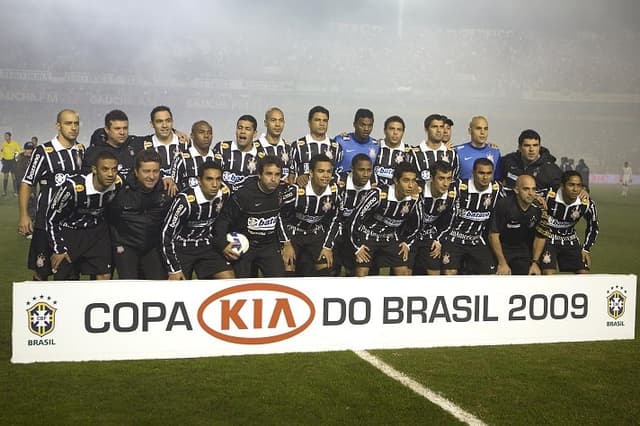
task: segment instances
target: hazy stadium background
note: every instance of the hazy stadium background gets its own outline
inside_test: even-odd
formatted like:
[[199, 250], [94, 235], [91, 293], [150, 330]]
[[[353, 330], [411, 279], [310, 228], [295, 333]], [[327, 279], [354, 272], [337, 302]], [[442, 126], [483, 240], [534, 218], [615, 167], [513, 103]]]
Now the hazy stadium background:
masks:
[[[214, 125], [214, 140], [232, 139], [237, 116], [249, 112], [261, 120], [268, 106], [281, 106], [287, 118], [285, 137], [291, 139], [307, 134], [306, 115], [312, 105], [322, 104], [331, 110], [330, 135], [350, 129], [355, 109], [368, 106], [376, 113], [374, 136], [381, 137], [384, 118], [399, 113], [407, 122], [406, 141], [413, 145], [423, 138], [422, 120], [428, 113], [445, 113], [455, 121], [453, 141], [466, 141], [469, 117], [480, 114], [489, 117], [490, 139], [505, 152], [513, 151], [520, 130], [534, 127], [557, 157], [584, 158], [593, 173], [619, 173], [624, 160], [639, 168], [638, 127], [640, 118], [640, 6], [635, 0], [518, 2], [499, 0], [473, 2], [456, 0], [338, 1], [158, 1], [3, 0], [0, 30], [0, 131], [11, 131], [20, 143], [36, 134], [42, 142], [55, 135], [55, 115], [61, 108], [75, 108], [83, 119], [80, 140], [86, 143], [93, 129], [103, 125], [104, 114], [115, 107], [128, 112], [132, 134], [151, 134], [148, 113], [155, 104], [167, 104], [173, 109], [177, 128], [188, 131], [195, 120], [206, 119]], [[391, 384], [350, 353], [340, 353], [189, 360], [14, 366], [10, 364], [10, 282], [25, 279], [26, 242], [14, 233], [17, 215], [14, 199], [0, 200], [0, 270], [2, 274], [0, 305], [0, 423], [19, 424], [38, 420], [56, 424], [327, 423], [447, 423], [452, 420], [410, 392]], [[398, 351], [383, 353], [385, 359], [489, 422], [507, 424], [599, 424], [611, 418], [628, 425], [640, 416], [640, 399], [637, 394], [640, 349], [637, 340], [629, 342]], [[621, 202], [615, 187], [595, 187], [602, 218], [602, 239], [594, 250], [595, 272], [638, 273], [639, 230], [635, 222], [640, 199], [635, 195]]]

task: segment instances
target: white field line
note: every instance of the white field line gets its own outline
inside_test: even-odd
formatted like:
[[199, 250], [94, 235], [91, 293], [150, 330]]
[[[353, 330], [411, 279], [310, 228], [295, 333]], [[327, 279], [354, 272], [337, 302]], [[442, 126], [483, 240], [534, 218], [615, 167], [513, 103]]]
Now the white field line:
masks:
[[454, 416], [458, 419], [470, 425], [475, 425], [477, 426], [486, 424], [470, 413], [467, 412], [452, 402], [412, 379], [406, 375], [387, 364], [375, 356], [365, 351], [354, 351], [360, 358], [366, 361], [381, 371], [386, 375], [402, 384]]

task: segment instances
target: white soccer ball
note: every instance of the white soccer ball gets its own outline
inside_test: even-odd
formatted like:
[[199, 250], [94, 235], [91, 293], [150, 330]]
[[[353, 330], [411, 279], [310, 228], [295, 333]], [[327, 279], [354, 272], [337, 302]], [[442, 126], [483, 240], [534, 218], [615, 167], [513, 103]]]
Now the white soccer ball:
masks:
[[237, 232], [231, 232], [226, 235], [227, 241], [233, 243], [233, 250], [240, 255], [244, 254], [248, 251], [249, 247], [249, 241], [245, 235]]

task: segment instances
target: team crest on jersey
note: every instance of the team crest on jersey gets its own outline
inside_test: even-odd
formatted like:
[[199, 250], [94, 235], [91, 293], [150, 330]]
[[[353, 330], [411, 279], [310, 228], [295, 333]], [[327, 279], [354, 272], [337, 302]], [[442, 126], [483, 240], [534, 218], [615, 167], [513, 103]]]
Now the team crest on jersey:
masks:
[[395, 155], [394, 159], [395, 163], [397, 163], [398, 164], [403, 162], [404, 160], [404, 155], [400, 152], [399, 152]]
[[247, 169], [250, 174], [253, 174], [256, 170], [257, 166], [255, 158], [254, 159], [253, 157], [249, 159], [247, 165]]
[[382, 200], [387, 199], [387, 193], [383, 191], [381, 192], [380, 193], [380, 199]]
[[463, 183], [460, 183], [459, 188], [462, 191], [466, 191], [468, 188], [467, 184]]
[[450, 259], [450, 254], [446, 252], [442, 255], [442, 259], [441, 261], [443, 265], [449, 264], [451, 260]]
[[545, 251], [542, 256], [542, 263], [546, 264], [550, 264], [552, 259], [551, 257], [551, 253], [549, 251]]
[[193, 188], [194, 187], [198, 186], [198, 179], [195, 177], [189, 177], [187, 181], [188, 186]]
[[450, 198], [454, 198], [456, 194], [456, 192], [452, 190], [448, 192], [448, 197]]
[[129, 153], [131, 157], [134, 157], [135, 156], [135, 152], [133, 148], [131, 147], [129, 147]]
[[222, 160], [223, 157], [222, 156], [220, 153], [216, 153], [214, 156], [215, 159], [218, 160]]
[[439, 203], [436, 209], [436, 210], [438, 213], [442, 213], [446, 208], [446, 207], [445, 203]]
[[219, 214], [222, 208], [223, 204], [221, 200], [218, 200], [218, 201], [215, 207], [215, 211]]
[[220, 144], [220, 148], [222, 149], [226, 149], [225, 150], [229, 148], [229, 144], [227, 142], [223, 142]]
[[621, 286], [612, 286], [607, 292], [607, 312], [610, 317], [616, 320], [623, 316], [625, 311], [626, 299], [626, 290]]
[[222, 186], [221, 190], [222, 192], [222, 194], [228, 194], [229, 192], [229, 188], [226, 186]]
[[325, 212], [327, 212], [332, 209], [333, 205], [330, 198], [326, 198], [323, 202], [322, 209]]
[[183, 159], [187, 159], [191, 158], [191, 155], [188, 153], [182, 153], [182, 157]]
[[330, 189], [332, 193], [336, 193], [337, 191], [337, 185], [335, 184], [331, 184], [330, 187]]
[[56, 173], [54, 177], [54, 181], [56, 186], [60, 186], [61, 185], [65, 182], [66, 178], [66, 175], [63, 173]]
[[190, 194], [186, 196], [186, 201], [190, 203], [195, 201], [196, 199], [197, 198], [193, 195]]
[[52, 147], [45, 147], [44, 149], [45, 153], [51, 154], [50, 153], [54, 152], [54, 148]]
[[40, 301], [35, 297], [26, 303], [33, 305], [26, 310], [28, 318], [28, 325], [29, 331], [38, 336], [42, 337], [52, 332], [55, 327], [55, 315], [57, 308], [53, 307], [57, 302], [55, 301], [49, 302], [51, 298], [49, 296], [46, 302], [44, 296], [40, 296]]
[[304, 188], [298, 188], [297, 194], [299, 195], [297, 196], [303, 196], [307, 193], [306, 192]]
[[401, 208], [400, 213], [403, 217], [404, 216], [408, 214], [410, 210], [409, 203], [403, 203], [403, 204]]
[[144, 149], [148, 149], [153, 147], [153, 142], [151, 141], [144, 141], [143, 147]]
[[81, 184], [76, 184], [75, 187], [75, 192], [83, 192], [85, 190], [85, 186]]
[[579, 219], [581, 215], [580, 211], [578, 207], [574, 207], [576, 208], [573, 208], [571, 213], [570, 215], [571, 219], [576, 220], [578, 220]]
[[266, 155], [263, 151], [259, 151], [257, 154], [258, 158], [262, 158]]
[[494, 184], [493, 182], [492, 189], [494, 191], [500, 190], [499, 189], [499, 185], [496, 181]]
[[297, 142], [298, 147], [299, 146], [304, 146], [306, 143], [307, 142], [303, 139], [299, 140]]

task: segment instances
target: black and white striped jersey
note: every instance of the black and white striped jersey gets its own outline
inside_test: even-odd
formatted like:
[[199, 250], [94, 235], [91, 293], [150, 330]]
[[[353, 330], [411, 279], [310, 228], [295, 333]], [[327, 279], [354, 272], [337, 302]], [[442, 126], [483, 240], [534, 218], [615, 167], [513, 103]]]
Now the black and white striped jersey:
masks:
[[272, 155], [280, 158], [284, 166], [282, 170], [282, 180], [285, 180], [289, 176], [291, 165], [292, 160], [291, 153], [291, 145], [287, 143], [284, 139], [280, 138], [280, 139], [277, 145], [272, 145], [266, 138], [265, 134], [263, 134], [259, 137], [258, 141], [260, 144], [266, 155]]
[[180, 191], [188, 187], [192, 188], [198, 186], [198, 176], [200, 168], [206, 162], [215, 162], [213, 150], [209, 150], [205, 156], [201, 155], [194, 146], [189, 147], [183, 146], [180, 147], [179, 154], [173, 158], [171, 166], [171, 176]]
[[431, 190], [431, 186], [428, 182], [423, 189], [422, 196], [420, 200], [422, 217], [421, 222], [421, 228], [418, 235], [418, 239], [422, 241], [429, 240], [433, 240], [437, 238], [440, 232], [446, 228], [450, 221], [450, 216], [453, 210], [453, 205], [456, 193], [453, 184], [446, 193], [438, 197], [434, 197]]
[[172, 140], [169, 144], [165, 144], [159, 141], [155, 134], [143, 138], [143, 149], [153, 149], [160, 155], [161, 161], [160, 167], [162, 176], [170, 176], [171, 170], [171, 164], [173, 159], [179, 152], [179, 147], [185, 145], [180, 143], [177, 135], [173, 134]]
[[486, 246], [487, 244], [484, 234], [490, 223], [491, 217], [498, 199], [501, 195], [501, 186], [496, 182], [492, 182], [487, 189], [481, 191], [476, 188], [473, 179], [464, 179], [454, 182], [453, 187], [455, 198], [450, 222], [447, 227], [438, 237], [438, 241], [448, 241], [459, 245], [476, 246]]
[[170, 273], [179, 272], [181, 268], [176, 252], [176, 247], [207, 247], [212, 246], [214, 242], [213, 231], [215, 222], [223, 206], [227, 201], [230, 195], [230, 189], [223, 184], [213, 199], [207, 200], [199, 186], [187, 188], [178, 194], [174, 200], [164, 221], [162, 232], [162, 252]]
[[314, 156], [320, 154], [324, 154], [332, 160], [334, 165], [334, 173], [341, 172], [335, 169], [335, 165], [341, 161], [343, 153], [342, 148], [335, 140], [328, 137], [321, 141], [315, 141], [309, 133], [307, 135], [293, 142], [291, 150], [292, 164], [292, 173], [297, 176], [305, 174], [309, 174], [309, 163]]
[[556, 192], [550, 191], [546, 196], [547, 205], [548, 219], [550, 234], [549, 239], [552, 245], [574, 247], [581, 245], [579, 239], [575, 230], [575, 226], [582, 217], [584, 217], [586, 224], [583, 248], [588, 251], [596, 241], [599, 231], [599, 227], [597, 211], [594, 201], [590, 198], [582, 199], [578, 198], [572, 203], [568, 204], [564, 199], [562, 187]]
[[62, 228], [71, 229], [89, 229], [97, 226], [105, 221], [105, 210], [108, 204], [115, 198], [116, 192], [122, 185], [121, 177], [117, 176], [115, 182], [104, 191], [98, 191], [95, 187], [93, 181], [93, 172], [86, 175], [76, 175], [68, 178], [57, 190], [53, 196], [47, 214], [47, 229], [54, 253], [63, 253], [68, 251], [62, 232]]
[[357, 187], [354, 183], [352, 177], [352, 172], [347, 173], [340, 173], [337, 180], [341, 219], [342, 225], [346, 226], [347, 222], [351, 217], [358, 204], [368, 192], [368, 191], [376, 186], [375, 177], [372, 173], [371, 179], [362, 187]]
[[393, 174], [397, 165], [403, 162], [413, 162], [412, 147], [401, 141], [398, 147], [389, 147], [384, 138], [379, 141], [380, 145], [380, 149], [373, 165], [373, 172], [379, 185], [391, 185], [393, 182]]
[[[387, 242], [404, 242], [411, 245], [416, 237], [420, 224], [420, 215], [419, 194], [407, 196], [400, 200], [395, 197], [395, 185], [381, 185], [368, 191], [359, 204], [353, 214], [349, 235], [352, 245], [357, 249], [368, 241]], [[410, 227], [402, 226], [410, 222], [419, 225]]]
[[46, 229], [46, 215], [48, 207], [51, 203], [53, 195], [57, 189], [66, 181], [67, 177], [80, 173], [83, 160], [84, 148], [81, 144], [77, 143], [70, 148], [65, 148], [55, 136], [52, 140], [36, 146], [28, 165], [22, 182], [34, 187], [39, 184], [41, 189], [38, 194], [35, 227], [39, 229]]
[[419, 145], [412, 148], [413, 162], [417, 167], [419, 172], [418, 177], [423, 183], [430, 180], [430, 174], [429, 167], [435, 162], [440, 160], [449, 163], [453, 170], [453, 178], [456, 179], [458, 174], [459, 164], [455, 150], [447, 148], [445, 144], [441, 144], [439, 148], [435, 149], [430, 148], [424, 140]]
[[282, 210], [282, 219], [285, 231], [289, 238], [296, 235], [316, 235], [320, 234], [325, 236], [323, 246], [332, 250], [336, 236], [340, 232], [338, 189], [337, 185], [333, 182], [328, 185], [320, 195], [316, 195], [310, 182], [305, 186], [291, 185], [285, 193]]
[[247, 177], [257, 174], [257, 161], [266, 155], [259, 142], [257, 141], [252, 142], [251, 150], [245, 152], [240, 149], [235, 141], [223, 141], [217, 143], [213, 149], [215, 160], [222, 166], [223, 172], [222, 179], [231, 189]]

